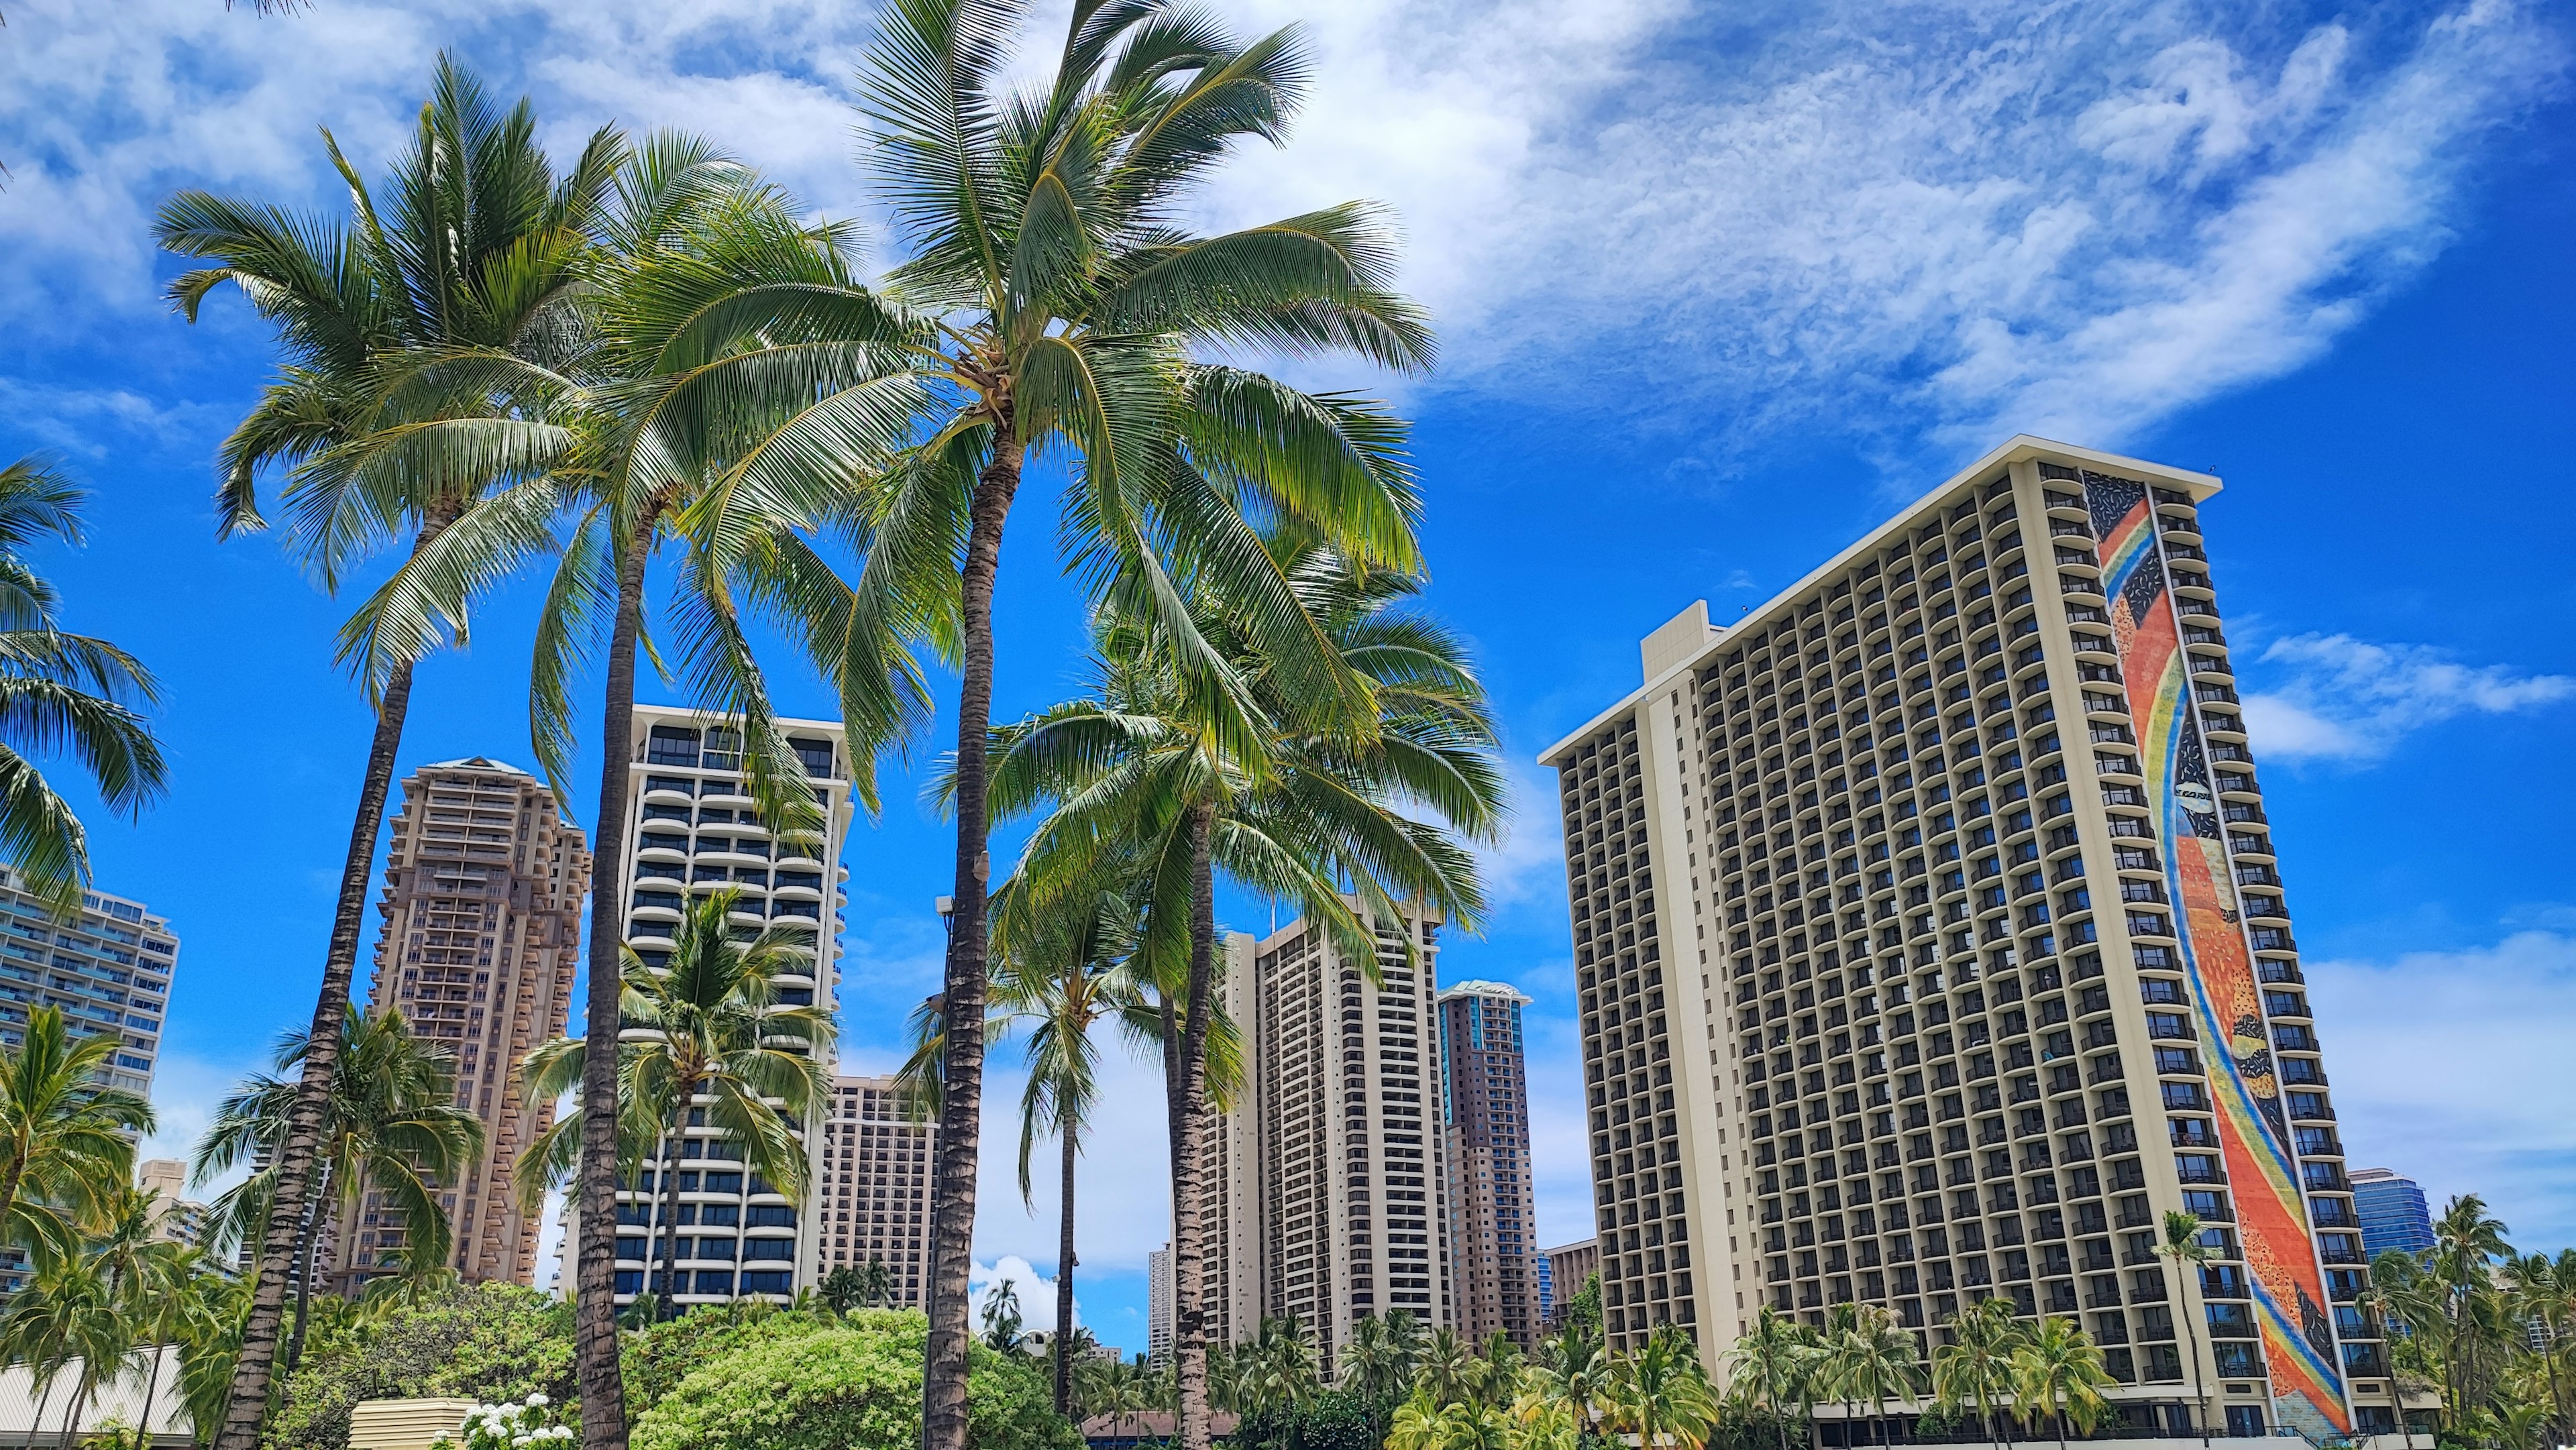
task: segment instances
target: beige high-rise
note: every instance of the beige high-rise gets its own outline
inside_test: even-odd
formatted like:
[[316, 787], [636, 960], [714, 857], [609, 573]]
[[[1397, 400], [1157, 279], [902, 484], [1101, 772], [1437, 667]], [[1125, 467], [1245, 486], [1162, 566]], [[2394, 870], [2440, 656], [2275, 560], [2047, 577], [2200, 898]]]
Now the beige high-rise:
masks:
[[[566, 821], [545, 784], [525, 771], [480, 756], [424, 766], [402, 783], [402, 801], [393, 818], [369, 1006], [399, 1009], [417, 1034], [444, 1045], [457, 1059], [457, 1101], [475, 1111], [485, 1124], [486, 1152], [459, 1182], [440, 1191], [455, 1234], [450, 1264], [469, 1282], [534, 1283], [539, 1220], [520, 1211], [512, 1177], [516, 1158], [554, 1120], [555, 1104], [523, 1102], [517, 1067], [531, 1048], [564, 1032], [579, 950], [580, 909], [591, 869], [584, 834]], [[348, 1293], [400, 1255], [406, 1238], [397, 1216], [370, 1190], [361, 1199], [353, 1222], [339, 1224], [324, 1255], [333, 1288]]]
[[1300, 920], [1259, 941], [1240, 933], [1229, 938], [1224, 1005], [1242, 1035], [1246, 1082], [1231, 1111], [1217, 1115], [1210, 1133], [1202, 1202], [1208, 1339], [1219, 1344], [1252, 1338], [1264, 1318], [1295, 1319], [1310, 1332], [1327, 1371], [1359, 1314], [1404, 1311], [1428, 1328], [1453, 1324], [1445, 1157], [1437, 1081], [1436, 920], [1374, 923], [1377, 982], [1309, 921]]
[[894, 1307], [923, 1308], [937, 1133], [936, 1118], [916, 1122], [904, 1112], [893, 1077], [837, 1077], [833, 1101], [823, 1124], [814, 1204], [818, 1273], [882, 1262], [890, 1276], [891, 1301]]
[[[2024, 437], [1983, 458], [1744, 618], [1720, 629], [1697, 604], [1643, 642], [1644, 686], [1545, 753], [1561, 788], [1607, 1328], [1619, 1348], [1670, 1322], [1695, 1334], [1711, 1362], [1766, 1306], [1816, 1323], [1837, 1302], [1884, 1304], [1928, 1342], [1974, 1300], [2076, 1319], [2106, 1351], [2124, 1421], [2180, 1430], [2198, 1414], [2187, 1375], [2196, 1357], [2215, 1429], [2391, 1430], [2397, 1409], [2379, 1329], [2358, 1301], [2367, 1275], [2300, 967], [2203, 545], [2201, 509], [2220, 488], [2214, 477]], [[2166, 1210], [2199, 1213], [2217, 1262], [2177, 1277], [2153, 1253]]]

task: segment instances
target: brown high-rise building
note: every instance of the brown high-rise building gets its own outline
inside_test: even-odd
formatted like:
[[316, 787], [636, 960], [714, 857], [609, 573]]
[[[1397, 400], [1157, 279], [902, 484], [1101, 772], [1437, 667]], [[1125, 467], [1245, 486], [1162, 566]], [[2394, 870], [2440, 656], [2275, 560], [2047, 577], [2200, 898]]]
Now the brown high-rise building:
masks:
[[[2379, 1327], [2362, 1303], [2368, 1275], [2318, 1040], [2204, 543], [2203, 514], [2221, 485], [2210, 476], [2023, 436], [1948, 480], [1778, 595], [1721, 628], [1697, 604], [1644, 640], [1642, 686], [1546, 753], [1561, 788], [1606, 1330], [1621, 1350], [1668, 1323], [1696, 1336], [1710, 1363], [1766, 1309], [1820, 1324], [1836, 1303], [1882, 1304], [1925, 1345], [1977, 1300], [2077, 1322], [2104, 1351], [2119, 1419], [2138, 1430], [2369, 1434], [2395, 1430], [2399, 1406]], [[2197, 1214], [2211, 1262], [2178, 1270], [2155, 1252], [2167, 1211]]]
[[1531, 1000], [1506, 984], [1472, 979], [1439, 990], [1436, 996], [1442, 1124], [1447, 1143], [1449, 1236], [1455, 1319], [1459, 1331], [1480, 1342], [1499, 1332], [1525, 1351], [1535, 1348], [1543, 1331], [1539, 1303], [1534, 1193], [1521, 1009]]
[[832, 1103], [821, 1116], [819, 1171], [811, 1197], [817, 1278], [839, 1268], [863, 1269], [871, 1263], [882, 1264], [887, 1275], [885, 1307], [922, 1308], [926, 1302], [933, 1178], [938, 1130], [936, 1118], [917, 1119], [907, 1110], [894, 1077], [837, 1076]]
[[[456, 1058], [458, 1102], [476, 1111], [485, 1125], [486, 1152], [459, 1182], [440, 1191], [455, 1233], [450, 1263], [467, 1280], [533, 1284], [539, 1219], [520, 1212], [512, 1178], [515, 1159], [554, 1119], [555, 1104], [523, 1102], [517, 1066], [533, 1046], [564, 1033], [579, 954], [579, 914], [590, 871], [584, 834], [562, 818], [554, 797], [541, 780], [509, 765], [478, 757], [425, 766], [403, 783], [403, 801], [393, 820], [370, 1010], [400, 1009], [417, 1034], [444, 1045]], [[370, 1191], [328, 1252], [334, 1288], [352, 1290], [400, 1255], [405, 1239], [398, 1218]]]

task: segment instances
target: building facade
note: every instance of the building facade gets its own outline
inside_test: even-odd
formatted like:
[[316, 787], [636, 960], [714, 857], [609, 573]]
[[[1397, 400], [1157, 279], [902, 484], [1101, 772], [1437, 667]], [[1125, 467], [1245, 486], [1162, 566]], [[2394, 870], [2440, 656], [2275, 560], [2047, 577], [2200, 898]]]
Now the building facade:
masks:
[[[781, 997], [791, 1003], [836, 1000], [844, 869], [838, 864], [854, 809], [849, 756], [837, 723], [790, 718], [776, 722], [804, 769], [822, 817], [818, 834], [776, 837], [760, 823], [739, 729], [687, 708], [638, 704], [628, 742], [629, 802], [623, 828], [629, 857], [623, 917], [626, 942], [649, 968], [668, 962], [683, 909], [692, 898], [728, 886], [740, 893], [732, 923], [748, 933], [774, 927], [804, 937], [812, 959], [809, 973], [779, 978]], [[660, 1229], [682, 1248], [669, 1298], [683, 1308], [753, 1295], [786, 1298], [818, 1281], [824, 1269], [823, 1240], [812, 1194], [824, 1171], [819, 1121], [805, 1130], [809, 1189], [800, 1202], [742, 1167], [740, 1148], [714, 1127], [695, 1123], [683, 1130], [676, 1172], [679, 1222]], [[644, 1289], [648, 1222], [658, 1200], [649, 1170], [633, 1188], [621, 1192], [617, 1294], [622, 1304]]]
[[1536, 1346], [1544, 1325], [1535, 1217], [1522, 1014], [1530, 999], [1508, 985], [1474, 979], [1440, 990], [1435, 997], [1439, 1041], [1440, 1101], [1448, 1171], [1448, 1210], [1454, 1321], [1461, 1332], [1480, 1342], [1499, 1332], [1525, 1352]]
[[184, 1162], [174, 1159], [147, 1159], [137, 1164], [137, 1187], [152, 1199], [157, 1216], [154, 1232], [155, 1240], [191, 1246], [202, 1245], [208, 1207], [185, 1196], [187, 1174]]
[[[179, 944], [167, 921], [130, 899], [95, 891], [83, 893], [77, 918], [57, 922], [50, 905], [13, 870], [0, 867], [0, 1045], [22, 1047], [29, 1011], [43, 1005], [60, 1009], [74, 1038], [113, 1037], [119, 1044], [101, 1074], [104, 1083], [150, 1097]], [[31, 1266], [24, 1249], [0, 1249], [0, 1299], [22, 1287]]]
[[1158, 1366], [1169, 1362], [1175, 1338], [1175, 1302], [1171, 1246], [1168, 1241], [1163, 1247], [1150, 1252], [1148, 1262], [1148, 1362]]
[[[531, 1049], [565, 1032], [579, 952], [581, 906], [589, 885], [590, 861], [583, 832], [565, 820], [547, 785], [527, 772], [481, 756], [423, 766], [402, 783], [378, 906], [381, 924], [368, 998], [371, 1010], [399, 1010], [415, 1034], [445, 1048], [455, 1060], [457, 1101], [477, 1114], [485, 1127], [485, 1151], [458, 1182], [440, 1190], [454, 1233], [449, 1263], [467, 1282], [535, 1283], [540, 1216], [521, 1212], [513, 1178], [517, 1158], [554, 1120], [556, 1104], [525, 1102], [518, 1067]], [[401, 1260], [407, 1239], [399, 1219], [372, 1190], [329, 1236], [325, 1283], [344, 1294]]]
[[[1924, 1335], [1979, 1298], [2079, 1320], [2104, 1349], [2132, 1424], [2188, 1425], [2184, 1376], [2196, 1344], [2218, 1426], [2326, 1434], [2394, 1428], [2395, 1404], [2379, 1331], [2358, 1303], [2367, 1272], [2311, 1012], [2200, 532], [2214, 477], [2019, 437], [1723, 630], [1697, 605], [1643, 642], [1644, 686], [1545, 754], [1560, 775], [1607, 1329], [1623, 1349], [1665, 1322], [1693, 1332], [1711, 1362], [1766, 1306], [1816, 1321], [1837, 1301], [1880, 1303]], [[2178, 1278], [2153, 1253], [2163, 1211], [2198, 1213], [2218, 1261]]]
[[881, 1263], [885, 1266], [892, 1307], [924, 1308], [937, 1134], [936, 1118], [916, 1120], [907, 1113], [893, 1077], [837, 1077], [833, 1102], [822, 1127], [814, 1204], [814, 1232], [820, 1273]]
[[1446, 1154], [1437, 1102], [1436, 921], [1374, 921], [1373, 960], [1353, 956], [1312, 923], [1301, 919], [1257, 942], [1241, 934], [1230, 937], [1224, 1003], [1242, 1035], [1247, 1084], [1233, 1107], [1212, 1122], [1201, 1210], [1207, 1257], [1205, 1293], [1211, 1341], [1227, 1344], [1252, 1338], [1265, 1318], [1296, 1320], [1312, 1334], [1327, 1373], [1358, 1315], [1404, 1311], [1427, 1328], [1454, 1325]]
[[1587, 1239], [1545, 1250], [1542, 1257], [1546, 1265], [1551, 1290], [1548, 1319], [1551, 1328], [1561, 1325], [1570, 1303], [1582, 1293], [1587, 1282], [1599, 1268], [1598, 1239]]
[[2426, 1195], [2415, 1181], [2384, 1168], [2353, 1169], [2350, 1176], [2364, 1253], [2373, 1258], [2386, 1251], [2418, 1253], [2433, 1249], [2435, 1242]]

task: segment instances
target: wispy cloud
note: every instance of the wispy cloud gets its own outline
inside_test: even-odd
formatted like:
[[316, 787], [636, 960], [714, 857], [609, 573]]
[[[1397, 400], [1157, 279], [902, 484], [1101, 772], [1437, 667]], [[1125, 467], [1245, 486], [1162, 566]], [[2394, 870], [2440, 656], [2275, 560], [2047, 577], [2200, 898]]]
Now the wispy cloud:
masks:
[[2266, 757], [2366, 761], [2381, 756], [2406, 734], [2465, 715], [2516, 713], [2576, 697], [2576, 677], [2520, 674], [2502, 666], [2464, 666], [2433, 647], [2405, 644], [2375, 644], [2344, 635], [2303, 634], [2271, 642], [2258, 656], [2263, 674], [2281, 681], [2244, 697], [2250, 730]]
[[2458, 1193], [2482, 1193], [2514, 1230], [2517, 1244], [2555, 1249], [2576, 1240], [2576, 1090], [2563, 1069], [2567, 1043], [2576, 1030], [2576, 936], [2528, 930], [2481, 948], [2409, 953], [2387, 961], [2311, 962], [2307, 969], [2332, 1072], [2343, 1134], [2354, 1165], [2388, 1166], [2419, 1179], [2436, 1202]]

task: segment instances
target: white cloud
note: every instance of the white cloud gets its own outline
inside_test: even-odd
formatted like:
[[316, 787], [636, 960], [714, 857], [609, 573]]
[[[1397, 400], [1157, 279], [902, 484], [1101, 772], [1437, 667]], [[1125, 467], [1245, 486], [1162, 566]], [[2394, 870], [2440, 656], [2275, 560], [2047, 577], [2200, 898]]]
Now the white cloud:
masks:
[[2305, 634], [2273, 641], [2257, 657], [2265, 675], [2282, 677], [2280, 684], [2243, 697], [2250, 730], [2268, 757], [2368, 760], [2382, 755], [2404, 735], [2463, 715], [2517, 713], [2576, 697], [2576, 677], [2520, 674], [2500, 666], [2463, 666], [2428, 646], [2373, 644], [2342, 634]]
[[1563, 866], [1563, 826], [1555, 773], [1525, 761], [1527, 752], [1505, 751], [1509, 790], [1506, 832], [1502, 842], [1478, 848], [1489, 906], [1497, 913], [1522, 905], [1562, 903], [1566, 878]]
[[[970, 1274], [970, 1298], [973, 1304], [973, 1321], [980, 1332], [986, 1299], [996, 1284], [1011, 1283], [1019, 1305], [1024, 1332], [1053, 1332], [1056, 1318], [1056, 1280], [1040, 1275], [1026, 1258], [1005, 1254], [992, 1263], [975, 1263]], [[1077, 1291], [1074, 1319], [1078, 1328], [1084, 1321]]]
[[2568, 1043], [2576, 1031], [2576, 936], [2527, 930], [2485, 948], [2407, 953], [2389, 961], [2311, 961], [2307, 969], [2344, 1139], [2353, 1166], [2387, 1166], [2422, 1182], [2436, 1209], [2450, 1195], [2474, 1192], [2485, 1196], [2525, 1246], [2556, 1248], [2576, 1239], [2576, 1086], [2564, 1069]]

